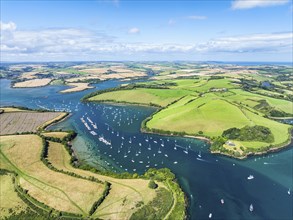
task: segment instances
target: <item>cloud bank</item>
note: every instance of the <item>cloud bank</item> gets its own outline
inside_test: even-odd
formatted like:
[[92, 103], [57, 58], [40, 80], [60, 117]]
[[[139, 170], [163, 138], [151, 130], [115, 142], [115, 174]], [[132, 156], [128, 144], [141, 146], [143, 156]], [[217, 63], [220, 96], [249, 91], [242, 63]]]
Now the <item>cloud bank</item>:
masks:
[[249, 9], [257, 7], [265, 7], [272, 6], [281, 5], [285, 4], [289, 2], [289, 0], [234, 0], [232, 3], [232, 9]]
[[[15, 61], [22, 60], [26, 61], [55, 60], [90, 60], [113, 59], [121, 59], [125, 60], [140, 57], [156, 57], [156, 55], [162, 58], [169, 57], [173, 55], [179, 59], [181, 57], [191, 57], [195, 55], [214, 55], [224, 53], [234, 55], [246, 53], [274, 53], [272, 54], [292, 53], [292, 42], [293, 32], [273, 33], [257, 34], [238, 36], [231, 36], [213, 39], [205, 42], [196, 42], [192, 44], [166, 44], [135, 42], [124, 42], [114, 37], [101, 32], [96, 32], [88, 30], [72, 28], [56, 29], [28, 30], [18, 30], [17, 25], [12, 22], [4, 23], [1, 22], [1, 55], [2, 61]], [[139, 33], [139, 29], [133, 28], [128, 31], [135, 33]]]

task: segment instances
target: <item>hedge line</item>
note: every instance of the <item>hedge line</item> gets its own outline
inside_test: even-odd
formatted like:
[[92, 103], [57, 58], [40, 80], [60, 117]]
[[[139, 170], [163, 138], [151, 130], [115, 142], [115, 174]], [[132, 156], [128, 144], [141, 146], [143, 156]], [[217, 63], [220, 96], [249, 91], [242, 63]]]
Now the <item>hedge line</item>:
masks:
[[[43, 146], [40, 159], [48, 168], [56, 172], [59, 172], [68, 175], [78, 178], [82, 179], [87, 180], [98, 183], [102, 183], [104, 182], [92, 176], [90, 177], [85, 177], [80, 175], [73, 172], [66, 171], [57, 169], [58, 168], [54, 167], [48, 159], [48, 151], [49, 145], [48, 141], [44, 138], [42, 138], [42, 142]], [[68, 144], [66, 148], [67, 149], [71, 149], [72, 152], [72, 150], [69, 146]]]
[[98, 207], [105, 199], [110, 192], [111, 187], [111, 183], [110, 183], [106, 181], [104, 184], [105, 186], [104, 185], [104, 190], [102, 195], [93, 205], [89, 212], [90, 217], [94, 212], [95, 212]]

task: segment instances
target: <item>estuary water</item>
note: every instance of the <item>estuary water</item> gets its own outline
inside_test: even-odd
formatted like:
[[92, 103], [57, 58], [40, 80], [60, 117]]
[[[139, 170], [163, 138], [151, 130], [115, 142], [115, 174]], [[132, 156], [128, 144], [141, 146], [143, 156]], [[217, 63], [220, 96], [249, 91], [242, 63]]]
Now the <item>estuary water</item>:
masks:
[[[10, 80], [0, 80], [1, 88], [1, 106], [8, 106], [12, 105], [29, 107], [71, 111], [71, 117], [49, 129], [73, 129], [79, 134], [72, 145], [80, 159], [93, 165], [119, 172], [136, 172], [141, 174], [151, 167], [159, 168], [166, 167], [171, 169], [175, 173], [178, 180], [189, 200], [189, 219], [209, 219], [210, 213], [213, 219], [274, 219], [293, 219], [292, 209], [293, 205], [293, 183], [292, 172], [293, 150], [291, 146], [279, 152], [259, 157], [253, 157], [242, 161], [212, 154], [208, 152], [209, 144], [196, 139], [172, 137], [140, 133], [141, 121], [154, 112], [154, 108], [135, 106], [116, 105], [96, 103], [81, 103], [80, 98], [94, 90], [114, 87], [124, 82], [114, 81], [109, 81], [93, 85], [97, 88], [77, 93], [63, 94], [57, 92], [66, 86], [51, 86], [39, 88], [15, 89], [10, 89]], [[253, 175], [254, 179], [248, 180], [248, 175]], [[248, 210], [252, 203], [253, 211]]]

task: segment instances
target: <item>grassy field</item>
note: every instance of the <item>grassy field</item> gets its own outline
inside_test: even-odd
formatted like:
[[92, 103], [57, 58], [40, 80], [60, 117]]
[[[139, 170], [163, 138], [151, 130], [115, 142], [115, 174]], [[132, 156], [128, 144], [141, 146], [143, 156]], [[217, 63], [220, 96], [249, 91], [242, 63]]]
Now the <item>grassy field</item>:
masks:
[[[233, 127], [241, 129], [245, 126], [253, 126], [258, 125], [266, 127], [270, 129], [274, 137], [274, 141], [270, 143], [254, 141], [237, 141], [239, 147], [246, 148], [255, 149], [259, 152], [263, 149], [268, 150], [269, 144], [271, 147], [285, 145], [290, 138], [289, 130], [291, 126], [279, 123], [268, 118], [271, 110], [280, 112], [284, 114], [293, 114], [293, 106], [291, 101], [279, 98], [280, 93], [276, 91], [268, 91], [260, 88], [247, 91], [241, 89], [240, 82], [241, 76], [235, 77], [231, 76], [224, 78], [222, 77], [214, 78], [206, 76], [193, 79], [160, 80], [138, 83], [141, 86], [149, 87], [154, 86], [166, 86], [170, 89], [162, 89], [138, 88], [130, 90], [118, 90], [99, 94], [87, 99], [90, 101], [106, 101], [143, 104], [148, 104], [153, 103], [163, 108], [144, 123], [142, 127], [148, 131], [171, 134], [170, 133], [191, 135], [196, 136], [200, 135], [210, 138], [214, 138], [222, 135], [223, 131]], [[269, 78], [266, 76], [261, 76], [259, 80]], [[244, 74], [245, 81], [249, 77]]]
[[91, 101], [108, 101], [125, 102], [132, 103], [149, 105], [151, 103], [161, 106], [166, 106], [172, 102], [183, 96], [184, 96], [190, 92], [183, 90], [173, 90], [165, 89], [167, 90], [157, 89], [140, 88], [138, 89], [130, 90], [114, 91], [96, 96], [89, 99]]
[[288, 113], [293, 113], [293, 107], [292, 102], [285, 100], [273, 98], [257, 94], [245, 91], [238, 89], [234, 89], [236, 90], [230, 90], [232, 91], [236, 94], [234, 95], [229, 97], [229, 100], [238, 102], [239, 104], [240, 102], [253, 108], [254, 107], [260, 103], [258, 101], [262, 100], [266, 100], [270, 106]]
[[86, 215], [95, 201], [101, 196], [103, 189], [103, 185], [90, 181], [77, 178], [50, 170], [40, 159], [42, 148], [42, 139], [36, 135], [19, 135], [17, 136], [2, 136], [0, 141], [1, 145], [1, 168], [7, 168], [19, 174], [17, 180], [22, 187], [27, 190], [29, 195], [41, 202], [57, 210]]
[[13, 134], [19, 132], [19, 133], [24, 132], [34, 132], [38, 129], [49, 124], [53, 121], [61, 118], [65, 116], [65, 113], [55, 112], [36, 112], [26, 111], [8, 112], [4, 111], [4, 113], [0, 114], [0, 122], [1, 126], [0, 135], [9, 134]]
[[13, 183], [12, 181], [12, 177], [13, 176], [5, 174], [7, 175], [0, 175], [0, 183], [1, 187], [0, 188], [0, 219], [4, 219], [9, 216], [17, 214], [27, 209], [27, 205], [20, 199], [14, 189]]
[[196, 135], [200, 131], [202, 131], [204, 135], [211, 136], [216, 136], [220, 135], [225, 130], [232, 127], [241, 127], [252, 124], [248, 118], [247, 118], [237, 106], [233, 105], [226, 101], [221, 99], [217, 99], [214, 95], [210, 94], [209, 95], [193, 100], [192, 97], [180, 100], [180, 101], [174, 104], [154, 115], [152, 119], [147, 122], [147, 127], [156, 129], [176, 131], [178, 132], [183, 131], [187, 133], [192, 135]]

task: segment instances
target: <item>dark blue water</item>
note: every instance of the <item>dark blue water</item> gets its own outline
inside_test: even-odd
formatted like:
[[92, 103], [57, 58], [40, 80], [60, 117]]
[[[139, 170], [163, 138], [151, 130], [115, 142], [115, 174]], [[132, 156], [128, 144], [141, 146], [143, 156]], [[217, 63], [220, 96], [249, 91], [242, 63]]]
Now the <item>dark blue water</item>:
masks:
[[[293, 190], [292, 169], [293, 153], [291, 146], [282, 151], [268, 156], [254, 157], [244, 161], [236, 160], [220, 156], [212, 155], [208, 152], [208, 144], [195, 139], [179, 138], [139, 133], [141, 121], [154, 112], [155, 108], [89, 103], [80, 103], [79, 101], [82, 96], [96, 89], [103, 89], [119, 85], [120, 81], [109, 81], [95, 85], [95, 89], [77, 93], [65, 94], [57, 93], [64, 88], [57, 86], [29, 89], [10, 89], [8, 80], [0, 80], [1, 86], [1, 105], [13, 105], [26, 106], [32, 108], [65, 109], [72, 112], [71, 118], [51, 128], [75, 129], [79, 134], [74, 143], [74, 148], [80, 159], [94, 165], [113, 170], [115, 172], [135, 172], [142, 173], [151, 167], [168, 167], [175, 173], [190, 202], [189, 211], [191, 219], [207, 219], [210, 212], [215, 219], [292, 219], [293, 196], [288, 194], [289, 188]], [[102, 135], [107, 141], [111, 141], [111, 147], [98, 140]], [[82, 122], [82, 117], [90, 127], [89, 131]], [[248, 211], [251, 203], [254, 207], [254, 212]], [[255, 177], [252, 181], [246, 178], [251, 174]], [[98, 135], [92, 135], [90, 131], [95, 131]], [[224, 199], [225, 203], [221, 204], [220, 199]], [[92, 126], [91, 120], [96, 127]]]

